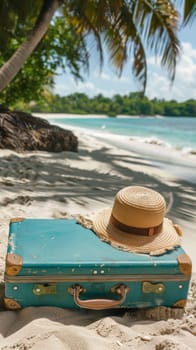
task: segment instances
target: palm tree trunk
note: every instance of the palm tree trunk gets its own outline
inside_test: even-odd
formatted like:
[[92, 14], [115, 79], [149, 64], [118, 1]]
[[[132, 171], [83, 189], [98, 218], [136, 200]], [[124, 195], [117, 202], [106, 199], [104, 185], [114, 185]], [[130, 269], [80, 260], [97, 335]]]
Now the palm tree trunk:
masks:
[[59, 6], [58, 0], [45, 0], [39, 16], [37, 21], [32, 31], [25, 41], [16, 51], [8, 61], [1, 67], [0, 72], [0, 91], [4, 89], [16, 75], [21, 68], [25, 61], [31, 54], [39, 43], [40, 41], [47, 31], [51, 20], [55, 12]]

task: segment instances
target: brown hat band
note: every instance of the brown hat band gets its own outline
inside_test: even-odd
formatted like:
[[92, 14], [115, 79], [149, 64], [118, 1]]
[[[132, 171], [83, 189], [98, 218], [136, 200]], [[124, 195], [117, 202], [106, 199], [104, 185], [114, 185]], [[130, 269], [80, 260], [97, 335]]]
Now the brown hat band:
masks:
[[110, 220], [110, 224], [114, 225], [114, 226], [122, 231], [129, 233], [141, 235], [148, 236], [152, 236], [156, 234], [161, 232], [162, 227], [163, 223], [162, 223], [157, 226], [146, 228], [139, 228], [126, 225], [120, 222], [112, 215], [111, 214]]

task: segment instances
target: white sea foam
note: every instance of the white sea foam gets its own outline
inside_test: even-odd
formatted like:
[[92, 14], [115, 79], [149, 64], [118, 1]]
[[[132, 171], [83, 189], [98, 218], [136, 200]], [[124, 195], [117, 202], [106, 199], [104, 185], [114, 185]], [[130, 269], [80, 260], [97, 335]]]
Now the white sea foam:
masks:
[[169, 143], [162, 140], [155, 136], [149, 137], [145, 137], [131, 136], [130, 139], [132, 141], [137, 141], [143, 143], [151, 144], [165, 147], [170, 148], [172, 148], [171, 144], [169, 144]]
[[173, 145], [169, 143], [162, 140], [155, 136], [149, 137], [145, 137], [131, 136], [129, 140], [147, 144], [148, 144], [160, 146], [169, 149], [173, 149], [177, 151], [183, 155], [195, 155], [196, 157], [196, 150], [190, 147], [182, 147], [182, 148], [178, 146], [177, 147], [171, 146]]
[[181, 149], [181, 153], [186, 155], [187, 154], [191, 154], [196, 156], [196, 150], [195, 150], [190, 147], [184, 147]]

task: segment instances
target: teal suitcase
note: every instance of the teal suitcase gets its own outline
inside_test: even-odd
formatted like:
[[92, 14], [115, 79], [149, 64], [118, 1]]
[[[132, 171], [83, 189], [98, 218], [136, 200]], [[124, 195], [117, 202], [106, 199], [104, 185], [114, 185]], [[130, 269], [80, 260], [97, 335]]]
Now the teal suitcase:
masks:
[[102, 241], [90, 230], [83, 227], [74, 220], [38, 219], [19, 219], [11, 219], [5, 270], [5, 308], [12, 310], [30, 306], [53, 306], [67, 308], [107, 309], [112, 308], [146, 308], [159, 306], [176, 307], [185, 307], [191, 274], [191, 260], [181, 247], [160, 256], [154, 256], [124, 252]]

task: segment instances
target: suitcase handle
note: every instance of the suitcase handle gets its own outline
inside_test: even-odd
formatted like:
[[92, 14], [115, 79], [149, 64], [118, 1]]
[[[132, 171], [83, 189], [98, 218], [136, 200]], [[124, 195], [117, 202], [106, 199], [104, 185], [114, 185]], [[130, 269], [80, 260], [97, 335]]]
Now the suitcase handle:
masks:
[[95, 299], [81, 300], [79, 297], [80, 293], [84, 291], [85, 290], [78, 285], [77, 285], [75, 286], [74, 286], [72, 291], [74, 299], [75, 304], [82, 308], [90, 309], [95, 310], [101, 310], [105, 309], [114, 308], [121, 305], [125, 300], [127, 294], [130, 289], [126, 286], [125, 285], [121, 285], [112, 290], [112, 291], [121, 296], [121, 298], [117, 300], [107, 299]]

